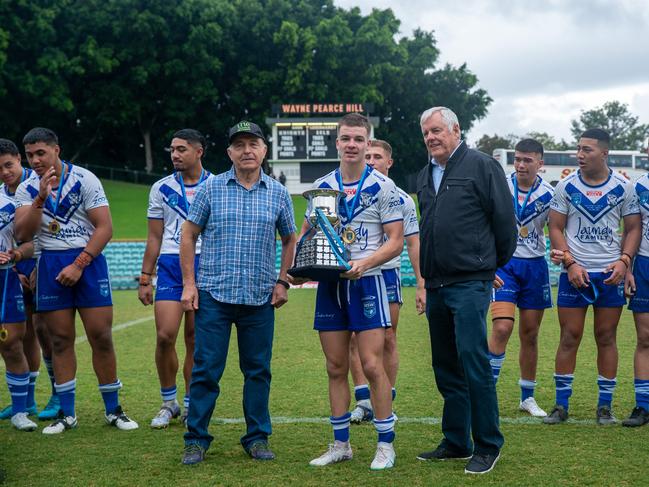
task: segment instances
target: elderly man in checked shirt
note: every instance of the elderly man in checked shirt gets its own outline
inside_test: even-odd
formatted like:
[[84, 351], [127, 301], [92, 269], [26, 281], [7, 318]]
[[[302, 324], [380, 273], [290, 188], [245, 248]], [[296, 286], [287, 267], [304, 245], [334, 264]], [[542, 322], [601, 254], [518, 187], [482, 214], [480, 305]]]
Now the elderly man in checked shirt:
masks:
[[[233, 163], [232, 169], [207, 180], [197, 192], [181, 234], [180, 257], [184, 287], [181, 300], [185, 310], [195, 310], [195, 348], [190, 390], [191, 396], [185, 439], [184, 465], [202, 462], [213, 438], [208, 432], [208, 426], [219, 392], [219, 383], [225, 367], [232, 322], [236, 325], [241, 370], [244, 376], [243, 403], [247, 432], [240, 440], [244, 450], [255, 460], [272, 460], [274, 456], [267, 443], [272, 428], [268, 406], [271, 375], [270, 366], [274, 326], [274, 310], [287, 302], [287, 270], [293, 261], [296, 230], [291, 199], [285, 187], [262, 172], [260, 167], [268, 149], [263, 133], [257, 124], [242, 121], [230, 129], [228, 154]], [[202, 239], [202, 249], [198, 272], [198, 284], [194, 279], [194, 250], [199, 233]], [[282, 245], [280, 273], [277, 278], [275, 268], [275, 232], [280, 234]]]

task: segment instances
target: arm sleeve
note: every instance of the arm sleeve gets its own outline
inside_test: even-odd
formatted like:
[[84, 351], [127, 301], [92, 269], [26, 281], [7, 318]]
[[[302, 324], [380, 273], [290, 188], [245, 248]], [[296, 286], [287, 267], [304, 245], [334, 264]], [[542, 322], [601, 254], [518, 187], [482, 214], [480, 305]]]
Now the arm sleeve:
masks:
[[31, 205], [36, 195], [32, 196], [28, 188], [28, 181], [25, 181], [19, 185], [16, 191], [15, 196], [15, 205], [17, 208], [28, 205]]
[[569, 212], [569, 207], [567, 195], [565, 189], [565, 185], [560, 182], [555, 188], [554, 194], [551, 201], [550, 205], [550, 209], [562, 214], [567, 215]]
[[279, 234], [283, 237], [296, 232], [296, 227], [294, 219], [294, 212], [291, 198], [287, 190], [282, 186], [279, 217], [277, 221], [277, 227]]
[[152, 186], [149, 196], [149, 201], [147, 213], [147, 218], [152, 219], [158, 219], [162, 220], [164, 217], [163, 206], [163, 202], [160, 190], [159, 190], [161, 184], [157, 183]]
[[402, 202], [394, 184], [390, 181], [380, 191], [378, 204], [380, 215], [381, 223], [384, 224], [390, 223], [396, 221], [403, 221]]
[[91, 173], [87, 173], [84, 177], [82, 188], [83, 188], [83, 198], [85, 209], [89, 210], [100, 207], [109, 206], [109, 204], [102, 185], [98, 178]]
[[625, 191], [623, 196], [624, 200], [622, 204], [622, 216], [624, 217], [633, 214], [639, 214], [640, 212], [639, 204], [637, 196], [632, 184], [627, 184], [625, 187]]
[[413, 199], [409, 196], [404, 198], [403, 214], [404, 220], [404, 238], [419, 233], [419, 228], [416, 209]]
[[493, 160], [489, 167], [491, 168], [490, 181], [490, 198], [492, 206], [491, 217], [491, 225], [495, 240], [497, 262], [497, 266], [501, 267], [508, 262], [516, 249], [517, 239], [516, 223], [513, 205], [513, 202], [503, 169], [497, 161]]
[[210, 179], [199, 187], [195, 195], [187, 220], [198, 225], [201, 229], [204, 228], [210, 215], [210, 205], [208, 199], [208, 189], [215, 179]]

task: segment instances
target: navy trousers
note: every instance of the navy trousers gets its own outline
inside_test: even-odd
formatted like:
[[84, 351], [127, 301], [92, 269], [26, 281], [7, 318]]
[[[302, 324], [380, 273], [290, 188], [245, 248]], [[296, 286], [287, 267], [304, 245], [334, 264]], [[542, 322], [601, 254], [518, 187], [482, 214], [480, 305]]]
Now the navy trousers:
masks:
[[268, 405], [271, 379], [270, 367], [274, 328], [274, 309], [269, 302], [261, 306], [254, 306], [223, 303], [216, 300], [207, 292], [199, 291], [199, 308], [196, 312], [195, 321], [195, 347], [190, 389], [190, 403], [187, 421], [188, 431], [184, 434], [185, 444], [197, 443], [207, 449], [214, 438], [208, 432], [208, 426], [220, 391], [219, 383], [225, 368], [232, 324], [236, 325], [240, 368], [244, 376], [243, 397], [243, 410], [247, 427], [246, 433], [240, 440], [245, 450], [255, 441], [266, 440], [271, 433], [271, 423]]
[[496, 391], [489, 360], [486, 327], [486, 319], [492, 287], [492, 281], [468, 281], [434, 289], [427, 289], [426, 313], [428, 318], [432, 353], [432, 363], [437, 386], [444, 400], [442, 423], [443, 440], [441, 445], [461, 453], [497, 454], [505, 441], [499, 429], [499, 415]]

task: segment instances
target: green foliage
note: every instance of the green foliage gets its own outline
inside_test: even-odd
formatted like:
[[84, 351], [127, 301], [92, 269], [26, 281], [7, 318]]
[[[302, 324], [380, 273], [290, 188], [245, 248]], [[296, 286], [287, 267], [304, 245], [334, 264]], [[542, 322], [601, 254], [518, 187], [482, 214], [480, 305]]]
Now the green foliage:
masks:
[[507, 149], [513, 149], [519, 139], [519, 137], [513, 134], [509, 134], [503, 137], [496, 134], [492, 136], [485, 134], [476, 142], [476, 148], [481, 151], [489, 155], [492, 155], [493, 151], [498, 148]]
[[571, 131], [576, 143], [585, 130], [591, 128], [601, 128], [609, 132], [611, 138], [610, 143], [610, 149], [627, 150], [641, 150], [643, 146], [643, 141], [649, 132], [649, 124], [639, 124], [639, 118], [630, 112], [627, 104], [614, 100], [605, 103], [600, 107], [581, 112], [579, 120], [572, 120]]
[[397, 161], [392, 176], [399, 182], [419, 168], [426, 157], [417, 117], [426, 107], [443, 104], [457, 112], [463, 131], [484, 115], [491, 100], [466, 65], [437, 67], [439, 52], [432, 32], [416, 31], [412, 37], [399, 37], [400, 23], [392, 11], [375, 9], [364, 16], [357, 7], [347, 10], [335, 6], [332, 0], [50, 0], [45, 2], [6, 0], [0, 3], [0, 93], [4, 99], [0, 111], [0, 133], [18, 141], [34, 125], [49, 126], [59, 133], [65, 157], [89, 163], [158, 171], [170, 162], [164, 150], [173, 132], [181, 127], [195, 127], [206, 133], [215, 153], [207, 156], [220, 171], [229, 165], [225, 153], [227, 127], [244, 117], [263, 124], [273, 102], [342, 101], [374, 102], [381, 125], [376, 134], [392, 143]]
[[[236, 333], [232, 333], [230, 351], [210, 431], [216, 437], [203, 464], [191, 468], [181, 465], [184, 429], [175, 419], [167, 430], [152, 430], [148, 424], [160, 406], [159, 385], [154, 364], [155, 330], [152, 319], [127, 328], [113, 328], [119, 375], [124, 386], [119, 395], [126, 412], [141, 425], [138, 430], [124, 433], [104, 425], [103, 406], [92, 367], [90, 350], [82, 326], [77, 323], [77, 413], [80, 427], [55, 438], [13, 430], [8, 420], [0, 422], [1, 449], [0, 470], [6, 472], [6, 484], [14, 486], [212, 486], [305, 486], [358, 485], [447, 486], [458, 485], [503, 486], [537, 485], [552, 486], [618, 486], [647, 485], [647, 428], [598, 427], [594, 423], [597, 389], [596, 348], [592, 332], [592, 312], [588, 313], [586, 329], [579, 351], [568, 425], [546, 426], [519, 411], [518, 363], [519, 341], [516, 330], [512, 335], [497, 388], [505, 443], [501, 458], [494, 471], [477, 479], [467, 477], [462, 461], [422, 462], [415, 455], [436, 445], [441, 438], [442, 400], [434, 385], [426, 320], [415, 313], [413, 288], [405, 288], [399, 328], [400, 368], [395, 409], [399, 417], [396, 427], [397, 466], [388, 472], [369, 472], [377, 435], [371, 423], [351, 427], [354, 460], [323, 468], [310, 468], [307, 461], [323, 452], [332, 440], [325, 365], [317, 334], [312, 330], [315, 290], [290, 290], [288, 304], [276, 312], [270, 409], [274, 422], [270, 443], [278, 457], [274, 462], [254, 462], [245, 455], [238, 441], [246, 426], [237, 420], [242, 417], [242, 377], [238, 365]], [[631, 313], [625, 309], [618, 331], [620, 362], [613, 408], [619, 418], [627, 416], [634, 404], [633, 361], [635, 330]], [[560, 331], [555, 309], [547, 310], [540, 330], [537, 399], [541, 407], [549, 409], [554, 401], [553, 368]], [[114, 292], [115, 325], [152, 316], [152, 308], [140, 305], [135, 291]], [[50, 389], [44, 365], [36, 384], [37, 405], [44, 405]], [[184, 356], [181, 332], [177, 345], [180, 362]], [[184, 392], [183, 376], [178, 373], [179, 398]], [[3, 393], [1, 407], [8, 403], [8, 394]], [[299, 418], [284, 423], [281, 418]]]

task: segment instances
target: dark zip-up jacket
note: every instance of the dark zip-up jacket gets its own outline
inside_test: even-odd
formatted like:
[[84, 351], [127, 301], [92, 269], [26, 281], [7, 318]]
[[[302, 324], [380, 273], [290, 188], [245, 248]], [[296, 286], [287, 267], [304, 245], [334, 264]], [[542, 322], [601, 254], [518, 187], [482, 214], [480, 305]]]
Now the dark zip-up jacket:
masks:
[[496, 269], [507, 263], [515, 251], [517, 239], [517, 229], [512, 198], [503, 169], [496, 160], [481, 152], [469, 149], [463, 140], [448, 161], [437, 194], [433, 184], [431, 163], [427, 164], [418, 175], [417, 194], [421, 218], [420, 225], [420, 268], [428, 290], [455, 283], [473, 280], [494, 280]]

